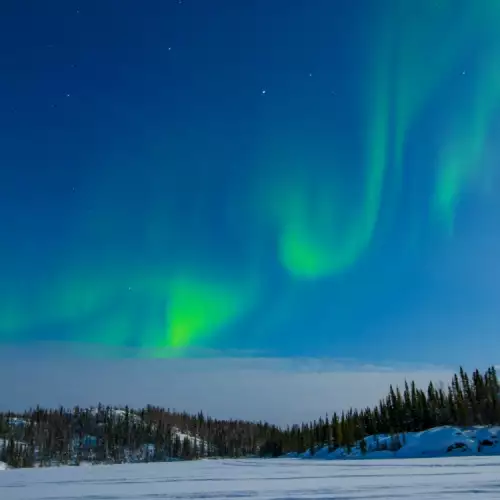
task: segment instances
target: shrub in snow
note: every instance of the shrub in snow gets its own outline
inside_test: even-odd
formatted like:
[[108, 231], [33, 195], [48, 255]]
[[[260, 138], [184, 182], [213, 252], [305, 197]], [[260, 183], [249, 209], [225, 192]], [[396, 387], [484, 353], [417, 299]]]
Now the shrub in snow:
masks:
[[486, 439], [483, 440], [479, 442], [479, 444], [481, 447], [486, 446], [494, 446], [495, 444], [492, 440]]
[[448, 453], [453, 451], [454, 450], [460, 450], [465, 451], [469, 449], [465, 443], [461, 443], [459, 442], [457, 443], [453, 443], [452, 445], [448, 446], [447, 451]]

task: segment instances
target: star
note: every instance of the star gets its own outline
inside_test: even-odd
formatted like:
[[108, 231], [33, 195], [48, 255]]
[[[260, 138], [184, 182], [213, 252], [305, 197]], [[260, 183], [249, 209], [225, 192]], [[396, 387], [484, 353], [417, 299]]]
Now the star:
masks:
[[263, 94], [263, 95], [267, 93], [266, 89], [262, 89], [261, 94]]

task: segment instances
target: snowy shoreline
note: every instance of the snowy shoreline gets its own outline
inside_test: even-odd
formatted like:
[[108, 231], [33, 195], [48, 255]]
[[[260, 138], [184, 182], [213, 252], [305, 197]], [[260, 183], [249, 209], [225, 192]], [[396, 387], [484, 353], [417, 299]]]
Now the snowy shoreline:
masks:
[[359, 441], [351, 450], [341, 447], [334, 450], [329, 450], [328, 446], [319, 447], [312, 454], [310, 449], [302, 453], [288, 453], [283, 456], [287, 458], [314, 460], [345, 460], [434, 458], [454, 456], [491, 456], [500, 455], [500, 447], [499, 443], [500, 427], [496, 426], [476, 426], [465, 428], [449, 426], [442, 426], [419, 432], [410, 432], [393, 436], [382, 435], [365, 437], [365, 453]]

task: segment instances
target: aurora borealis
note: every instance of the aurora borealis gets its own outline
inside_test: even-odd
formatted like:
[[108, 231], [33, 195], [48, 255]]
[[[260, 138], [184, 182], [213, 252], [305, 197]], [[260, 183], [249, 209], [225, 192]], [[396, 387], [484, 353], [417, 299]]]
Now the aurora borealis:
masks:
[[[51, 2], [49, 6], [8, 2], [0, 8], [3, 72], [0, 84], [1, 136], [0, 218], [4, 234], [1, 252], [0, 341], [6, 343], [63, 342], [98, 350], [100, 345], [146, 357], [188, 356], [210, 351], [257, 352], [283, 356], [304, 354], [346, 356], [393, 351], [403, 311], [424, 310], [445, 317], [475, 303], [466, 293], [458, 294], [453, 269], [439, 279], [429, 270], [450, 267], [451, 255], [467, 254], [471, 262], [485, 260], [480, 248], [463, 251], [475, 227], [495, 226], [500, 212], [489, 207], [498, 191], [500, 112], [500, 4], [494, 0], [356, 0], [271, 0], [169, 0], [138, 3], [113, 1]], [[442, 333], [443, 343], [453, 338], [453, 332]], [[425, 358], [423, 347], [414, 357]]]

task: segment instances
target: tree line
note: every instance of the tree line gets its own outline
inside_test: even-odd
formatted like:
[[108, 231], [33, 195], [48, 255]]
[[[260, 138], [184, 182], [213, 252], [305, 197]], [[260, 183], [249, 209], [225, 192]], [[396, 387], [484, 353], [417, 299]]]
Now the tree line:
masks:
[[491, 367], [482, 374], [476, 369], [470, 376], [461, 368], [448, 387], [436, 387], [431, 381], [426, 390], [417, 387], [415, 382], [406, 382], [402, 388], [390, 386], [388, 393], [376, 406], [363, 409], [351, 409], [320, 418], [312, 422], [282, 428], [265, 422], [251, 422], [239, 420], [220, 420], [209, 417], [202, 412], [192, 415], [154, 406], [138, 409], [106, 407], [100, 404], [97, 408], [49, 409], [38, 407], [19, 414], [8, 412], [0, 413], [0, 460], [13, 467], [49, 466], [59, 464], [77, 465], [84, 461], [95, 463], [114, 463], [183, 460], [216, 457], [235, 458], [253, 456], [277, 457], [289, 452], [303, 452], [309, 449], [312, 455], [319, 447], [328, 446], [331, 451], [341, 447], [348, 451], [358, 443], [363, 452], [366, 448], [364, 437], [371, 435], [393, 435], [394, 450], [400, 447], [399, 436], [409, 432], [425, 430], [436, 426], [449, 425], [462, 426], [500, 424], [499, 385], [495, 368]]
[[360, 410], [354, 409], [324, 417], [312, 422], [293, 426], [284, 430], [272, 428], [273, 435], [265, 442], [261, 452], [274, 456], [293, 451], [301, 453], [309, 449], [312, 455], [319, 447], [328, 446], [331, 452], [342, 446], [348, 451], [358, 442], [362, 452], [366, 450], [365, 436], [393, 435], [392, 445], [394, 451], [401, 447], [401, 436], [409, 432], [418, 432], [439, 426], [450, 425], [464, 427], [475, 425], [491, 425], [500, 423], [499, 384], [495, 368], [491, 366], [483, 375], [476, 369], [470, 377], [462, 368], [453, 377], [448, 387], [436, 387], [431, 380], [426, 391], [417, 387], [415, 382], [405, 383], [403, 388], [390, 386], [388, 394], [377, 406]]
[[48, 409], [38, 407], [20, 414], [10, 412], [0, 413], [0, 460], [14, 467], [46, 466], [63, 464], [77, 465], [84, 461], [95, 463], [115, 463], [184, 460], [190, 460], [202, 457], [232, 457], [257, 456], [259, 447], [269, 434], [270, 425], [262, 422], [256, 423], [237, 420], [219, 420], [204, 415], [203, 411], [195, 415], [152, 406], [137, 410], [126, 407], [121, 409], [98, 405], [98, 408]]

